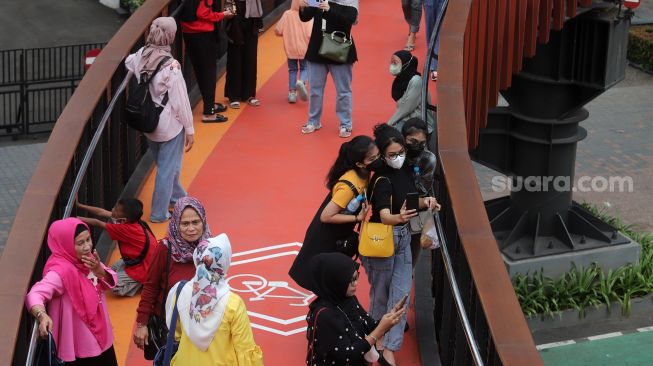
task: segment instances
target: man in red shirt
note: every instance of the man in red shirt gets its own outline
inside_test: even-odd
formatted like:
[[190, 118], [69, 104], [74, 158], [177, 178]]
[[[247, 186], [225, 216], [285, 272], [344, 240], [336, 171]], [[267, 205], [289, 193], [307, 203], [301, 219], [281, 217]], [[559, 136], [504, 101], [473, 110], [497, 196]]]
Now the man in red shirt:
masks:
[[143, 205], [140, 200], [133, 198], [125, 198], [118, 201], [111, 211], [96, 207], [77, 203], [78, 208], [86, 211], [90, 214], [108, 220], [107, 222], [93, 218], [83, 217], [77, 217], [88, 225], [103, 228], [112, 240], [116, 241], [122, 258], [111, 267], [118, 273], [118, 280], [116, 285], [111, 291], [117, 296], [134, 296], [141, 288], [146, 279], [157, 241], [150, 229], [141, 219], [143, 212]]

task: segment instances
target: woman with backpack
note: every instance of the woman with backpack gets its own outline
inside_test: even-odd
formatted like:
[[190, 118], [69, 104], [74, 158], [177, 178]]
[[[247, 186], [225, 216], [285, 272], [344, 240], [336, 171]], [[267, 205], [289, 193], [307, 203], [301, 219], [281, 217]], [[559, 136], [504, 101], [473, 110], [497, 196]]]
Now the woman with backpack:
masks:
[[192, 111], [180, 63], [172, 57], [170, 45], [174, 42], [177, 26], [173, 17], [160, 17], [153, 21], [144, 47], [135, 53], [128, 56], [125, 62], [126, 68], [133, 73], [139, 82], [145, 78], [149, 81], [149, 93], [155, 105], [164, 106], [159, 116], [158, 123], [152, 132], [144, 133], [156, 164], [157, 170], [150, 217], [150, 222], [159, 223], [167, 221], [170, 217], [169, 206], [187, 194], [179, 181], [183, 151], [189, 152], [194, 142], [194, 132]]
[[[326, 252], [345, 251], [342, 245], [353, 233], [354, 227], [365, 218], [367, 211], [367, 203], [363, 200], [371, 172], [377, 169], [381, 163], [378, 149], [371, 138], [367, 136], [356, 136], [350, 141], [342, 144], [337, 158], [327, 175], [326, 182], [329, 193], [318, 210], [307, 230], [303, 245], [288, 274], [302, 287], [312, 291], [311, 276], [306, 264], [315, 255]], [[356, 253], [355, 247], [348, 254], [352, 255]]]

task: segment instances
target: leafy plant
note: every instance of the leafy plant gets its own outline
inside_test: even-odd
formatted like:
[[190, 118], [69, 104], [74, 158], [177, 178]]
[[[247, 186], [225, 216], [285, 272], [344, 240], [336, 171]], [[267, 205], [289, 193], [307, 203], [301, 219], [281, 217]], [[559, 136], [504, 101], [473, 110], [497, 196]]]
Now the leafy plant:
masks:
[[533, 317], [538, 315], [552, 317], [563, 310], [574, 309], [579, 312], [580, 317], [584, 317], [588, 308], [606, 304], [609, 312], [613, 303], [617, 302], [621, 305], [622, 315], [629, 316], [631, 311], [631, 302], [633, 298], [641, 297], [653, 292], [653, 234], [636, 232], [633, 226], [624, 224], [619, 218], [608, 215], [604, 210], [588, 204], [584, 204], [585, 208], [635, 241], [641, 244], [642, 250], [639, 262], [635, 264], [627, 265], [614, 270], [609, 270], [606, 275], [599, 266], [595, 264], [585, 268], [573, 266], [571, 270], [556, 280], [545, 276], [539, 271], [531, 275], [517, 275], [513, 277], [513, 285], [524, 314], [528, 317]]
[[634, 26], [630, 29], [627, 56], [629, 60], [639, 65], [644, 69], [650, 72], [653, 72], [653, 26], [649, 25], [643, 25], [641, 26]]
[[133, 12], [144, 3], [145, 0], [120, 0], [120, 6], [125, 9], [130, 10], [128, 11]]

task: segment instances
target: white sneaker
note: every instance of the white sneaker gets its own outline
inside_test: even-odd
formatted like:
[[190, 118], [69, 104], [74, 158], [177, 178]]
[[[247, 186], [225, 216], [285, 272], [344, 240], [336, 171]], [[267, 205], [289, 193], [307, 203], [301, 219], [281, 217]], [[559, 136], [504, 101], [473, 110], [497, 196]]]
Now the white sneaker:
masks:
[[309, 134], [314, 132], [320, 129], [321, 127], [321, 125], [317, 125], [307, 124], [303, 126], [302, 127], [301, 132], [304, 134]]
[[297, 92], [291, 91], [288, 94], [288, 102], [291, 103], [296, 103], [297, 97]]
[[298, 92], [299, 96], [302, 101], [306, 101], [307, 99], [307, 90], [305, 85], [303, 81], [302, 80], [298, 80], [296, 83], [296, 88]]
[[347, 138], [351, 136], [352, 132], [351, 128], [341, 127], [339, 131], [339, 137], [343, 138]]

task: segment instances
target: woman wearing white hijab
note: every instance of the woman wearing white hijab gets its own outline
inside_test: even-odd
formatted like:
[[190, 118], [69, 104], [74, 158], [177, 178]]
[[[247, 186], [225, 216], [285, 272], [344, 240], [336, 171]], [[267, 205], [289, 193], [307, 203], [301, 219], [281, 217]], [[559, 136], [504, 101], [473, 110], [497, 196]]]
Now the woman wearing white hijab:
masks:
[[230, 290], [225, 278], [230, 265], [232, 253], [228, 237], [223, 233], [216, 237], [200, 243], [194, 253], [193, 258], [197, 270], [192, 280], [186, 283], [180, 293], [179, 298], [175, 299], [178, 283], [170, 290], [166, 303], [167, 323], [169, 327], [176, 299], [179, 316], [175, 332], [175, 338], [180, 341], [178, 350], [171, 361], [171, 365], [195, 365], [256, 366], [263, 365], [261, 349], [255, 344], [245, 305], [242, 299]]

